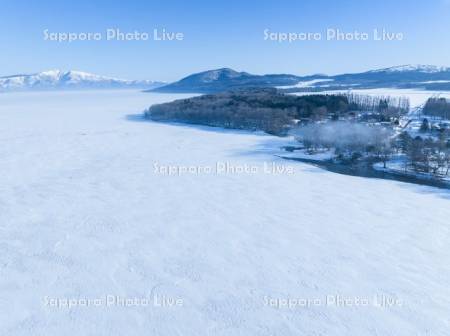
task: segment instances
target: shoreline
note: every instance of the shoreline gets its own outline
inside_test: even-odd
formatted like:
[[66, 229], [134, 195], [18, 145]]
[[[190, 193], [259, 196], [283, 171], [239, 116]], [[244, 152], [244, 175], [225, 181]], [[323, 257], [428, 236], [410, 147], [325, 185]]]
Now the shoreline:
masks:
[[322, 169], [332, 172], [345, 175], [362, 177], [383, 179], [409, 183], [440, 188], [441, 189], [450, 189], [450, 182], [431, 178], [420, 177], [396, 172], [378, 170], [373, 167], [373, 162], [367, 160], [354, 164], [346, 164], [333, 162], [332, 160], [319, 160], [303, 158], [293, 158], [280, 155], [279, 157], [283, 159], [297, 161], [313, 165]]

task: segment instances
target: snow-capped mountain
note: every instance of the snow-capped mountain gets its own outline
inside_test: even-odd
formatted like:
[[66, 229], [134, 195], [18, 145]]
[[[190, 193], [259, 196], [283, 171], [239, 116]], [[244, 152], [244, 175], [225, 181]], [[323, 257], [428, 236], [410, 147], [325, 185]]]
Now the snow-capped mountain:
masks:
[[446, 67], [429, 65], [401, 65], [392, 67], [368, 71], [360, 73], [353, 73], [333, 76], [333, 83], [335, 88], [413, 88], [417, 88], [429, 90], [450, 90], [450, 68]]
[[8, 91], [10, 90], [55, 89], [97, 89], [101, 88], [105, 89], [110, 88], [135, 88], [150, 89], [158, 87], [166, 83], [144, 80], [127, 80], [91, 74], [86, 72], [75, 71], [50, 70], [33, 74], [23, 74], [10, 76], [0, 77], [0, 90]]
[[409, 65], [404, 65], [396, 66], [380, 69], [369, 71], [372, 72], [409, 72], [413, 71], [427, 73], [433, 73], [450, 71], [450, 68], [441, 66], [428, 65], [412, 64], [407, 64]]

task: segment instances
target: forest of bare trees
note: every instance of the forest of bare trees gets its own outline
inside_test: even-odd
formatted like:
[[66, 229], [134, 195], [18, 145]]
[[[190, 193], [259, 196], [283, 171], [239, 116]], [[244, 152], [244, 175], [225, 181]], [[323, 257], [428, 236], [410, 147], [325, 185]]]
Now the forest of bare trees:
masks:
[[450, 103], [447, 99], [443, 98], [429, 98], [426, 103], [423, 109], [423, 114], [431, 116], [438, 117], [445, 119], [450, 119]]
[[344, 95], [347, 97], [350, 111], [357, 111], [380, 115], [380, 121], [390, 121], [393, 119], [398, 118], [408, 112], [410, 108], [410, 103], [408, 98], [404, 97], [376, 96], [366, 95], [352, 93], [348, 93]]
[[302, 143], [307, 153], [312, 154], [326, 150], [333, 150], [337, 159], [341, 158], [353, 160], [372, 158], [382, 162], [385, 168], [388, 161], [395, 156], [401, 159], [404, 172], [426, 173], [436, 177], [445, 177], [449, 175], [450, 165], [450, 143], [448, 130], [442, 130], [437, 138], [417, 136], [413, 137], [407, 132], [403, 132], [397, 135], [389, 128], [379, 125], [372, 125], [344, 122], [331, 122], [322, 124], [312, 124], [298, 128], [294, 133], [298, 141]]
[[371, 126], [364, 124], [349, 122], [331, 122], [322, 124], [312, 124], [299, 128], [293, 132], [297, 140], [301, 142], [308, 153], [313, 154], [325, 150], [333, 150], [337, 158], [356, 159], [365, 156], [373, 156], [384, 162], [388, 160], [392, 151], [392, 130], [380, 125]]
[[436, 176], [448, 176], [450, 168], [450, 143], [448, 131], [441, 131], [437, 139], [431, 138], [423, 138], [419, 136], [412, 138], [406, 131], [400, 134], [393, 145], [393, 148], [398, 152], [405, 154], [404, 169], [406, 173], [409, 169], [411, 171], [426, 173], [430, 173]]

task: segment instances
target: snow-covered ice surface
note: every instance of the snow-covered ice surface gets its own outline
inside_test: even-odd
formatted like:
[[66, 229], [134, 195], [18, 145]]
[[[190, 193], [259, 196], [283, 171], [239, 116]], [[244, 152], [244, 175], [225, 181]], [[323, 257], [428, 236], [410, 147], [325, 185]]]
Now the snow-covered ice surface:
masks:
[[[153, 103], [171, 100], [176, 96], [125, 91], [10, 93], [0, 96], [0, 335], [326, 335], [394, 335], [448, 335], [450, 328], [450, 196], [447, 191], [404, 183], [339, 175], [306, 164], [278, 159], [271, 154], [284, 140], [269, 136], [198, 127], [145, 122], [135, 115]], [[155, 170], [154, 165], [215, 166], [217, 162], [238, 166], [249, 165], [258, 168], [250, 173], [187, 173], [169, 176]], [[264, 163], [292, 169], [291, 173], [268, 173], [263, 171]], [[112, 296], [129, 299], [138, 298], [141, 303], [128, 306], [112, 300]], [[289, 308], [274, 305], [288, 299], [297, 306]], [[65, 307], [63, 299], [80, 300], [72, 308]], [[337, 295], [348, 301], [333, 304]], [[109, 295], [109, 306], [102, 299]], [[374, 306], [374, 295], [381, 305]]]

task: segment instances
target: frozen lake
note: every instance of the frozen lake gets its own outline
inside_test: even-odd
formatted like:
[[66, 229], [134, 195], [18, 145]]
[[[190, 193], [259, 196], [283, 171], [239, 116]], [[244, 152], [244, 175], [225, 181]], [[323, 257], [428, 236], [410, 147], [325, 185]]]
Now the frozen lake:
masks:
[[137, 115], [152, 104], [186, 96], [143, 93], [135, 91], [96, 91], [88, 92], [0, 93], [0, 335], [334, 335], [447, 336], [450, 329], [450, 195], [448, 191], [392, 181], [370, 179], [334, 174], [306, 164], [279, 160], [272, 153], [284, 140], [270, 136], [200, 127], [162, 124], [144, 121]]

